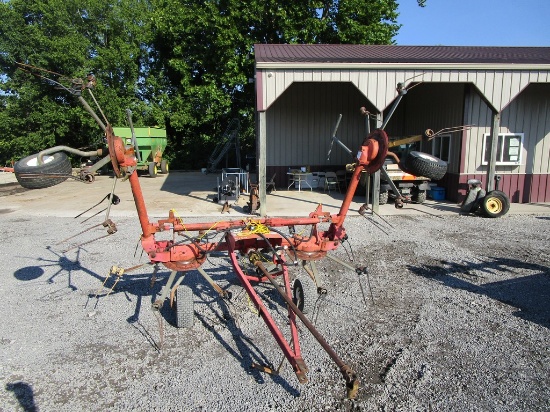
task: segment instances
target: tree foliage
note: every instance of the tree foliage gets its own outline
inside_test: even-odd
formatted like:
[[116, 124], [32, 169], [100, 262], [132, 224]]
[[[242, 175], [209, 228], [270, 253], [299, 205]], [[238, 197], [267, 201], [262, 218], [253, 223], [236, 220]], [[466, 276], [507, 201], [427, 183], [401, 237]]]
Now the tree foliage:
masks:
[[[210, 152], [232, 117], [240, 118], [242, 126], [240, 136], [245, 150], [252, 150], [254, 142], [254, 86], [248, 80], [253, 77], [253, 44], [258, 43], [336, 43], [391, 44], [399, 28], [397, 21], [397, 2], [393, 0], [248, 0], [116, 0], [4, 0], [0, 5], [0, 63], [3, 75], [0, 80], [0, 161], [4, 162], [59, 144], [80, 147], [95, 144], [101, 140], [100, 130], [74, 97], [42, 79], [33, 77], [18, 67], [16, 61], [49, 70], [43, 75], [61, 82], [93, 73], [98, 80], [94, 95], [111, 123], [116, 126], [126, 126], [125, 108], [131, 108], [135, 125], [159, 125], [168, 128], [170, 152], [176, 167], [198, 168], [203, 166]], [[420, 7], [426, 1], [418, 0]]]

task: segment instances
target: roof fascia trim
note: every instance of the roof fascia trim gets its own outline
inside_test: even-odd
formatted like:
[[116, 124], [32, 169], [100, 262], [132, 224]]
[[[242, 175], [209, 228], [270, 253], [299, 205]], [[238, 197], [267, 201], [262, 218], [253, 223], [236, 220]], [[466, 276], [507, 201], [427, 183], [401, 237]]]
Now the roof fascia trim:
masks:
[[420, 70], [488, 70], [511, 71], [550, 71], [550, 64], [504, 64], [500, 63], [496, 64], [478, 63], [329, 63], [300, 63], [268, 62], [256, 62], [256, 68], [261, 70], [276, 69], [295, 69], [306, 70], [310, 69], [314, 70], [327, 69], [374, 70], [409, 70], [413, 69]]

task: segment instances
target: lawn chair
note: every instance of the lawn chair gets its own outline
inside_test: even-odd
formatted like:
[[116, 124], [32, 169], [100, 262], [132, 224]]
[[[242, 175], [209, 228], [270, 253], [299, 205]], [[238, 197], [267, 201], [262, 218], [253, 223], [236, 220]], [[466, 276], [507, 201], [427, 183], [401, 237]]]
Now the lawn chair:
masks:
[[336, 170], [337, 179], [340, 185], [347, 189], [346, 171], [344, 170], [338, 170], [337, 172]]
[[276, 175], [276, 173], [274, 173], [274, 174], [269, 181], [266, 182], [266, 193], [269, 194], [272, 192], [276, 192], [276, 187], [274, 179], [275, 179]]
[[325, 177], [324, 191], [328, 190], [330, 194], [331, 189], [337, 188], [340, 193], [341, 193], [340, 187], [339, 183], [338, 178], [335, 172], [326, 172]]

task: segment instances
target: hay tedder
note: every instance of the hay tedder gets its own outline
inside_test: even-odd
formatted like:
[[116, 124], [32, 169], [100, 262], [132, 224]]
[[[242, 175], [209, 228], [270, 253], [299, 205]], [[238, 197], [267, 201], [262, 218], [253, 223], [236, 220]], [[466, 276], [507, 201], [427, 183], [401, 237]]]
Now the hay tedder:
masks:
[[[223, 299], [230, 299], [230, 294], [214, 281], [201, 267], [210, 254], [226, 253], [232, 267], [253, 305], [261, 317], [293, 369], [300, 383], [306, 383], [308, 369], [302, 357], [296, 317], [309, 330], [339, 369], [345, 382], [348, 398], [355, 398], [359, 387], [359, 382], [355, 372], [336, 353], [304, 314], [311, 310], [322, 288], [317, 287], [317, 270], [315, 262], [326, 257], [360, 274], [365, 272], [365, 268], [355, 268], [328, 254], [340, 246], [347, 238], [344, 222], [362, 172], [374, 173], [382, 167], [388, 150], [388, 136], [382, 129], [375, 130], [364, 139], [353, 163], [353, 175], [338, 214], [323, 212], [321, 204], [306, 217], [277, 218], [263, 217], [252, 220], [248, 218], [202, 223], [187, 223], [170, 209], [166, 218], [155, 221], [150, 221], [137, 170], [136, 147], [115, 134], [109, 122], [102, 123], [88, 104], [83, 105], [104, 131], [108, 149], [107, 157], [112, 165], [115, 177], [111, 192], [105, 197], [114, 202], [117, 197], [114, 192], [117, 179], [129, 180], [141, 229], [141, 245], [156, 273], [160, 264], [172, 271], [152, 308], [158, 312], [167, 300], [176, 311], [176, 323], [178, 327], [189, 327], [193, 325], [194, 312], [191, 288], [182, 284], [183, 276], [188, 271], [197, 271]], [[255, 288], [258, 284], [270, 282], [286, 303], [289, 318], [284, 322], [290, 331], [284, 334]], [[289, 267], [302, 265], [309, 276], [292, 278]], [[115, 282], [131, 270], [113, 266], [108, 276], [115, 276]], [[109, 209], [103, 225], [107, 230], [107, 236], [116, 232], [116, 226], [109, 218]], [[268, 366], [252, 365], [266, 372], [273, 372]], [[298, 231], [297, 227], [307, 228]]]
[[[115, 136], [111, 127], [107, 125], [106, 134], [112, 166], [117, 178], [127, 178], [131, 186], [142, 231], [141, 244], [151, 263], [163, 265], [172, 271], [160, 297], [153, 306], [158, 310], [169, 296], [175, 307], [178, 326], [190, 326], [193, 322], [193, 311], [191, 289], [181, 284], [183, 276], [176, 280], [178, 273], [197, 270], [222, 298], [228, 298], [226, 292], [210, 278], [201, 267], [210, 253], [226, 252], [237, 276], [252, 302], [291, 365], [300, 383], [307, 383], [307, 367], [301, 355], [296, 318], [300, 319], [339, 368], [345, 381], [349, 398], [355, 397], [358, 389], [358, 380], [356, 374], [334, 351], [303, 313], [309, 307], [317, 292], [315, 277], [317, 273], [315, 261], [331, 256], [326, 253], [338, 248], [347, 237], [343, 224], [362, 171], [374, 172], [381, 167], [386, 156], [388, 141], [386, 133], [378, 129], [365, 138], [358, 154], [352, 179], [338, 214], [332, 215], [322, 211], [321, 204], [307, 217], [283, 218], [266, 218], [220, 221], [216, 223], [186, 223], [169, 210], [167, 218], [154, 222], [149, 221], [145, 202], [135, 168], [136, 160], [133, 147], [127, 147], [121, 138]], [[286, 339], [253, 286], [260, 282], [270, 282], [279, 293], [287, 305], [291, 339]], [[312, 278], [291, 280], [288, 267], [301, 263]], [[308, 226], [311, 230], [305, 235], [296, 233], [295, 226]], [[126, 271], [113, 267], [112, 275], [123, 276]], [[156, 240], [159, 233], [170, 240]], [[320, 223], [329, 225], [324, 231], [319, 228]], [[275, 279], [279, 277], [283, 279], [283, 287]], [[289, 228], [287, 235], [280, 228]]]

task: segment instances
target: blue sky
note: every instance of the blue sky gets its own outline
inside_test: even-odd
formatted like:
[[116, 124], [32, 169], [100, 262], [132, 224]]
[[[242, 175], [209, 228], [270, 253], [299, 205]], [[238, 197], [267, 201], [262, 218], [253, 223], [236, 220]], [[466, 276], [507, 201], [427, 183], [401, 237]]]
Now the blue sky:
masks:
[[497, 46], [550, 46], [550, 0], [427, 0], [424, 8], [419, 7], [416, 0], [398, 0], [399, 6], [399, 11], [398, 23], [403, 25], [394, 40], [399, 45]]

